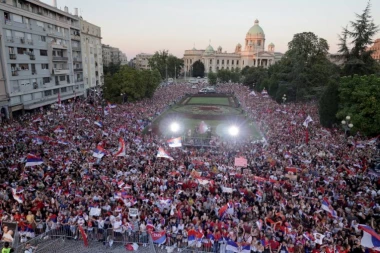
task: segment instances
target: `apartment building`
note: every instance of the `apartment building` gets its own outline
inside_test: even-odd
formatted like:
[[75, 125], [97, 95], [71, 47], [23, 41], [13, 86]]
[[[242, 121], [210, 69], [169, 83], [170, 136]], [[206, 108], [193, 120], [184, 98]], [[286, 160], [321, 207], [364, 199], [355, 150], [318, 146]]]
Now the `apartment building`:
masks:
[[117, 64], [126, 65], [127, 63], [127, 59], [126, 55], [119, 50], [119, 48], [113, 47], [109, 45], [104, 45], [103, 43], [102, 47], [103, 55], [103, 66], [109, 66], [110, 63]]
[[153, 58], [153, 54], [139, 53], [141, 54], [136, 55], [135, 62], [134, 60], [134, 65], [136, 69], [142, 69], [149, 70], [152, 68], [149, 65], [149, 60], [152, 56]]
[[[79, 72], [77, 66], [81, 66], [82, 58], [80, 26], [80, 21], [76, 8], [76, 15], [70, 14], [66, 6], [63, 12], [57, 8], [36, 0], [3, 0], [0, 4], [0, 15], [1, 19], [0, 26], [1, 38], [0, 42], [1, 62], [4, 78], [0, 75], [0, 84], [6, 87], [0, 86], [0, 104], [7, 100], [7, 105], [1, 106], [6, 109], [6, 114], [12, 116], [13, 112], [21, 110], [29, 110], [55, 103], [59, 94], [62, 101], [84, 94], [83, 73]], [[4, 100], [4, 89], [8, 97]]]
[[93, 88], [97, 86], [103, 86], [103, 64], [102, 59], [101, 28], [84, 20], [81, 20], [81, 37], [82, 43], [83, 63], [75, 66], [74, 71], [77, 69], [78, 73], [83, 72], [84, 78], [85, 89]]
[[122, 53], [121, 56], [121, 61], [120, 59], [121, 65], [128, 65], [128, 61], [127, 57], [125, 53]]

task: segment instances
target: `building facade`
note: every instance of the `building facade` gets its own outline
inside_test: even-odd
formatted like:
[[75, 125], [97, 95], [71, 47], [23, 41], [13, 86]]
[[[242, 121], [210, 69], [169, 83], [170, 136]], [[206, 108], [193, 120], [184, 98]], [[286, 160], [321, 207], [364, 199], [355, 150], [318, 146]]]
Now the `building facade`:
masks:
[[[66, 6], [64, 11], [57, 8], [36, 0], [27, 0], [21, 1], [5, 0], [0, 3], [0, 13], [1, 17], [0, 28], [1, 33], [0, 48], [2, 69], [4, 73], [0, 83], [6, 86], [0, 88], [0, 104], [7, 100], [7, 106], [3, 105], [9, 115], [16, 111], [34, 109], [57, 102], [58, 94], [64, 100], [83, 95], [84, 91], [83, 74], [77, 74], [76, 67], [81, 66], [82, 56], [80, 26], [80, 20], [76, 11], [76, 15], [70, 14]], [[3, 99], [5, 89], [7, 98]]]
[[127, 57], [125, 53], [122, 53], [121, 56], [121, 65], [128, 65], [128, 61]]
[[151, 67], [149, 65], [149, 59], [153, 57], [153, 54], [139, 53], [141, 54], [136, 55], [135, 59], [133, 64], [136, 69], [152, 70], [151, 69]]
[[376, 39], [374, 43], [370, 48], [370, 50], [373, 50], [372, 56], [376, 61], [380, 62], [380, 39]]
[[259, 21], [255, 19], [254, 25], [249, 30], [246, 35], [244, 46], [237, 44], [233, 53], [228, 53], [219, 46], [216, 51], [210, 44], [205, 50], [198, 50], [194, 48], [190, 50], [185, 50], [184, 58], [184, 71], [189, 75], [191, 75], [193, 62], [200, 60], [204, 64], [206, 73], [211, 71], [216, 72], [221, 69], [227, 69], [231, 70], [237, 68], [241, 69], [247, 66], [254, 66], [258, 67], [260, 66], [266, 68], [280, 60], [283, 54], [275, 51], [275, 45], [272, 43], [269, 44], [266, 52], [265, 47], [265, 34], [263, 30], [259, 25]]
[[[102, 46], [103, 56], [103, 65], [105, 66], [109, 66], [111, 63], [115, 64], [119, 64], [126, 65], [122, 62], [126, 61], [126, 57], [118, 48], [103, 44]], [[122, 58], [125, 56], [125, 60]]]
[[79, 76], [83, 73], [85, 89], [88, 89], [103, 85], [103, 65], [101, 37], [101, 28], [84, 20], [81, 20], [81, 42], [83, 55], [82, 60], [82, 64], [76, 64], [74, 70], [75, 74]]

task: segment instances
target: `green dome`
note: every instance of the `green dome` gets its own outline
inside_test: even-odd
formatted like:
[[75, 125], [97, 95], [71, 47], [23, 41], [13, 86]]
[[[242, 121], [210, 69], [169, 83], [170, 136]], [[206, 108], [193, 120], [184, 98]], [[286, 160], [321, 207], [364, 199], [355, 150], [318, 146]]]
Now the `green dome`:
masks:
[[265, 36], [263, 29], [259, 26], [259, 22], [256, 18], [254, 25], [254, 26], [251, 27], [247, 33], [247, 35], [260, 35]]
[[273, 47], [276, 46], [272, 43], [270, 43], [269, 46]]
[[205, 50], [204, 54], [205, 53], [206, 53], [210, 54], [215, 52], [212, 46], [210, 44]]

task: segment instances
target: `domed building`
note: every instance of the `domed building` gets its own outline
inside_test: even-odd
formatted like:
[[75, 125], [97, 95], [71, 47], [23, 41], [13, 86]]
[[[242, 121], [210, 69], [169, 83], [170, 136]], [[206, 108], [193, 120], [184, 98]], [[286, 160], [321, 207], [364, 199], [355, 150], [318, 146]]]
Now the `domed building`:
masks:
[[271, 65], [280, 60], [283, 54], [275, 51], [275, 46], [272, 42], [267, 46], [267, 51], [265, 51], [265, 42], [266, 40], [264, 31], [260, 25], [258, 20], [256, 19], [253, 26], [247, 32], [245, 39], [244, 47], [239, 43], [237, 44], [233, 53], [223, 52], [222, 47], [218, 46], [216, 52], [210, 43], [204, 50], [198, 50], [194, 48], [190, 50], [185, 50], [184, 57], [184, 70], [188, 76], [191, 75], [193, 62], [200, 60], [205, 66], [205, 71], [206, 73], [211, 71], [216, 72], [221, 69], [227, 69], [231, 70], [237, 68], [242, 69], [247, 66], [254, 66], [258, 67], [261, 66], [267, 68]]

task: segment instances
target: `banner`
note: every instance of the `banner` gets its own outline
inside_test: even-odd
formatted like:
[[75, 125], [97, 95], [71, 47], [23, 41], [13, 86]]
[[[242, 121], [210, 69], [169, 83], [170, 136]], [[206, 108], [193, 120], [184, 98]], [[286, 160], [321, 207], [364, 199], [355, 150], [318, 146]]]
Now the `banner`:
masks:
[[162, 244], [166, 242], [166, 231], [162, 231], [160, 232], [151, 232], [150, 234], [152, 238], [153, 242], [153, 243]]
[[101, 212], [101, 209], [99, 208], [91, 208], [90, 211], [89, 215], [92, 216], [100, 216]]
[[129, 216], [133, 217], [137, 217], [139, 213], [137, 208], [129, 208]]
[[247, 167], [247, 159], [246, 159], [243, 157], [235, 157], [235, 166], [238, 167]]
[[83, 226], [79, 226], [79, 230], [83, 239], [85, 247], [88, 247], [88, 243], [87, 236], [82, 227]]

